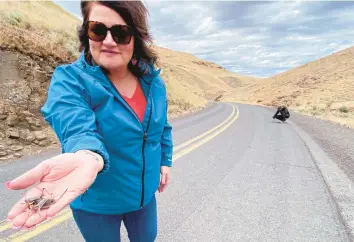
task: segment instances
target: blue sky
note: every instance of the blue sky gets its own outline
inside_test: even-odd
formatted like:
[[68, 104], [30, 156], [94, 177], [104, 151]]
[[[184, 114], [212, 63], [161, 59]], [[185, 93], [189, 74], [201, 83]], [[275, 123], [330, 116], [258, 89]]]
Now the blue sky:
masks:
[[[149, 12], [149, 24], [156, 45], [178, 51], [188, 52], [200, 58], [214, 62], [238, 74], [260, 77], [267, 77], [293, 68], [349, 47], [354, 46], [354, 2], [322, 1], [274, 1], [268, 2], [262, 1], [256, 2], [236, 1], [159, 1], [145, 1]], [[55, 0], [54, 2], [61, 6], [67, 11], [80, 18], [80, 6], [79, 1], [61, 1]]]

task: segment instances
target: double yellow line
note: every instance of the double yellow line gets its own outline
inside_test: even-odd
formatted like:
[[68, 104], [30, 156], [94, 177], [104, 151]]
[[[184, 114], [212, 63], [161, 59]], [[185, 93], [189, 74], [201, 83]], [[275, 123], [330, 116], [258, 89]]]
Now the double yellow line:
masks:
[[[175, 161], [178, 159], [194, 150], [200, 146], [214, 138], [221, 133], [235, 122], [239, 115], [239, 111], [237, 107], [233, 105], [232, 106], [232, 112], [227, 119], [217, 126], [209, 130], [194, 138], [179, 145], [175, 147], [175, 151], [177, 151], [188, 145], [190, 145], [189, 147], [173, 155], [173, 161]], [[235, 113], [235, 109], [237, 109], [236, 116]], [[205, 136], [207, 136], [203, 139], [201, 139]]]
[[[10, 241], [15, 242], [26, 241], [55, 226], [71, 218], [72, 218], [72, 214], [71, 209], [67, 208], [63, 210], [57, 215], [52, 219], [39, 225], [34, 229], [29, 231], [22, 230], [12, 234], [5, 239], [0, 239], [0, 242], [5, 242]], [[0, 232], [3, 232], [1, 231], [2, 227], [0, 227]], [[11, 223], [9, 227], [7, 228], [11, 228]], [[5, 224], [4, 227], [6, 226]]]
[[[213, 128], [210, 129], [196, 137], [185, 142], [179, 145], [175, 146], [174, 151], [178, 153], [173, 155], [173, 162], [184, 156], [202, 145], [207, 142], [211, 140], [221, 133], [234, 123], [239, 116], [239, 111], [237, 107], [232, 104], [232, 111], [230, 115], [221, 123]], [[72, 218], [72, 213], [70, 209], [66, 208], [57, 215], [52, 219], [39, 225], [32, 230], [28, 231], [19, 231], [9, 236], [5, 239], [0, 238], [0, 242], [10, 241], [15, 242], [21, 242], [26, 241], [55, 226], [56, 226], [69, 219]], [[7, 224], [0, 226], [0, 233], [6, 230], [11, 228], [11, 224], [7, 222]], [[188, 148], [182, 149], [186, 146], [190, 146]], [[179, 152], [178, 151], [184, 149]]]

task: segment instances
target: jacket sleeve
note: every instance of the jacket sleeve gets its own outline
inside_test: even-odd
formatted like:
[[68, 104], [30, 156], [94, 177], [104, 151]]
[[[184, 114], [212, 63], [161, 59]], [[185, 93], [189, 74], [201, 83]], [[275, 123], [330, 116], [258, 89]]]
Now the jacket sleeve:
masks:
[[167, 166], [171, 167], [172, 165], [173, 145], [172, 132], [172, 128], [170, 124], [169, 125], [167, 117], [168, 111], [168, 103], [166, 99], [166, 119], [164, 128], [161, 139], [161, 145], [162, 155], [161, 162], [161, 166]]
[[106, 172], [109, 168], [109, 156], [102, 137], [97, 132], [95, 121], [96, 120], [95, 115], [89, 104], [89, 98], [85, 89], [80, 85], [78, 81], [69, 74], [65, 69], [65, 67], [61, 66], [57, 67], [52, 76], [48, 91], [48, 95], [46, 101], [41, 109], [41, 113], [56, 134], [62, 146], [62, 153], [73, 153], [79, 150], [86, 149], [97, 153], [101, 155], [104, 161], [104, 167], [100, 172]]

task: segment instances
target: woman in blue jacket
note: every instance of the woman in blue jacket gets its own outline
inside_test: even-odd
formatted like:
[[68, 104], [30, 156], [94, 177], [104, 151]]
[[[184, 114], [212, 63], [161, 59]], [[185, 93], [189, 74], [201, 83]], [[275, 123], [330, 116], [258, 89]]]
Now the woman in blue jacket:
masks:
[[55, 132], [61, 144], [62, 154], [44, 161], [26, 173], [6, 184], [9, 189], [24, 189], [36, 183], [35, 187], [30, 190], [32, 195], [53, 194], [58, 200], [48, 208], [42, 208], [39, 213], [32, 212], [28, 213], [22, 199], [9, 211], [8, 218], [16, 228], [32, 228], [46, 219], [52, 217], [69, 204], [72, 210], [74, 218], [82, 234], [86, 241], [119, 241], [121, 221], [125, 223], [130, 241], [154, 241], [157, 233], [157, 224], [155, 192], [161, 192], [165, 189], [170, 178], [170, 168], [172, 164], [172, 129], [168, 122], [167, 115], [168, 104], [165, 85], [154, 66], [157, 56], [147, 45], [151, 38], [147, 25], [147, 10], [141, 2], [99, 1], [90, 2], [82, 1], [81, 6], [83, 21], [79, 34], [81, 55], [75, 62], [58, 66], [53, 73], [48, 92], [48, 97], [41, 111], [45, 119]]

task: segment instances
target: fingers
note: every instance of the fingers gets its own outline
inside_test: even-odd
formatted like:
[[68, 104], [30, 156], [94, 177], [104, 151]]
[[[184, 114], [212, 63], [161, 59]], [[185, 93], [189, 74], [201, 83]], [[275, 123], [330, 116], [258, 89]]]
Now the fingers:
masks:
[[161, 184], [159, 188], [159, 191], [160, 193], [164, 191], [165, 190], [165, 186], [167, 185]]
[[44, 163], [43, 162], [38, 165], [32, 169], [26, 172], [20, 176], [7, 183], [7, 187], [10, 189], [17, 190], [26, 188], [36, 183], [37, 182], [48, 173], [48, 166]]
[[31, 210], [31, 215], [26, 221], [23, 227], [29, 229], [46, 220], [47, 216], [47, 209], [43, 209], [38, 212], [32, 212]]
[[13, 229], [17, 229], [23, 227], [26, 222], [26, 221], [32, 212], [30, 211], [24, 211], [13, 219], [12, 222]]
[[12, 220], [21, 214], [25, 212], [25, 210], [29, 207], [23, 202], [25, 201], [21, 200], [16, 204], [15, 204], [9, 212], [7, 218], [7, 219]]
[[[30, 190], [29, 194], [27, 194], [19, 201], [13, 207], [8, 214], [8, 219], [12, 221], [14, 230], [21, 227], [24, 229], [30, 229], [37, 225], [37, 224], [41, 223], [45, 220], [54, 216], [59, 212], [67, 205], [76, 197], [74, 193], [65, 193], [64, 196], [62, 190], [59, 194], [54, 194], [59, 196], [57, 202], [52, 205], [47, 209], [41, 207], [40, 211], [30, 210], [29, 212], [28, 206], [25, 202], [25, 198], [30, 200], [34, 198], [39, 198], [42, 194], [43, 190], [47, 189], [42, 189], [35, 187]], [[46, 191], [50, 194], [53, 193]], [[49, 214], [49, 209], [51, 210]]]
[[12, 220], [16, 217], [20, 215], [25, 212], [28, 207], [28, 206], [25, 202], [26, 197], [27, 199], [33, 197], [39, 197], [41, 194], [41, 190], [35, 187], [30, 190], [28, 194], [27, 194], [14, 205], [8, 213], [7, 219]]
[[30, 229], [34, 227], [38, 224], [42, 222], [47, 219], [46, 210], [35, 211], [33, 210], [27, 210], [16, 217], [12, 220], [13, 228], [14, 229], [20, 229], [18, 228], [26, 229]]

